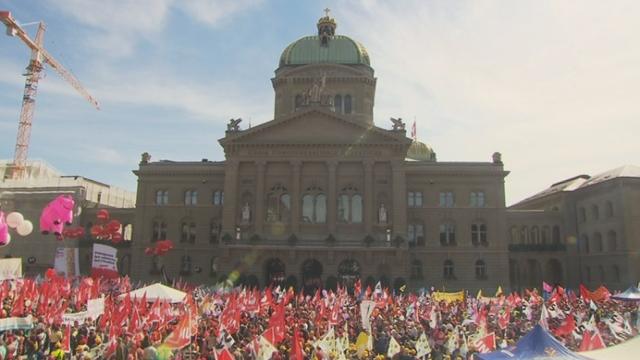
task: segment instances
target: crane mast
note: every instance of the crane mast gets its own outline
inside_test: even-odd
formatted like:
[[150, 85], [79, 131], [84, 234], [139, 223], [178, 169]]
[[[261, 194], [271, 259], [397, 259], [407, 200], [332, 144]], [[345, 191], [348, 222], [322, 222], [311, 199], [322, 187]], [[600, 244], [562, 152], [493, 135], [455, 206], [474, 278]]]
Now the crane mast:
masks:
[[11, 16], [10, 12], [6, 11], [0, 11], [0, 21], [6, 25], [7, 29], [7, 35], [19, 37], [31, 50], [31, 58], [25, 74], [26, 78], [21, 111], [12, 168], [12, 178], [19, 179], [24, 177], [26, 173], [26, 167], [36, 98], [39, 80], [40, 80], [44, 63], [48, 64], [64, 79], [68, 82], [88, 101], [98, 109], [99, 107], [97, 100], [93, 98], [73, 75], [68, 71], [43, 48], [43, 40], [46, 27], [43, 22], [39, 22], [38, 28], [34, 42], [28, 35]]

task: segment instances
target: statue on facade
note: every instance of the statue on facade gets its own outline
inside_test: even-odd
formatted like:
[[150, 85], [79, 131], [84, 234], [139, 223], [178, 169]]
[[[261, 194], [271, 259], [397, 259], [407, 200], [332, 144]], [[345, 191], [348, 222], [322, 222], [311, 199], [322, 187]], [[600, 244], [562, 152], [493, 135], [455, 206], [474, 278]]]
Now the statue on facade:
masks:
[[322, 77], [314, 80], [314, 82], [310, 88], [305, 91], [304, 98], [304, 103], [308, 105], [308, 104], [313, 103], [321, 103], [326, 82], [326, 74], [323, 73]]
[[245, 222], [249, 222], [251, 218], [251, 210], [248, 202], [243, 206], [241, 216], [242, 214], [242, 221]]
[[494, 164], [502, 164], [501, 153], [499, 152], [494, 152], [492, 156], [492, 160]]
[[402, 120], [402, 118], [390, 118], [390, 119], [393, 124], [393, 130], [396, 131], [404, 131], [405, 129], [405, 124]]
[[227, 132], [235, 132], [240, 130], [239, 125], [239, 124], [242, 120], [241, 118], [235, 119], [231, 118], [233, 119], [230, 119], [227, 125]]
[[140, 165], [146, 164], [150, 162], [151, 158], [151, 155], [147, 152], [145, 152], [141, 154], [141, 158]]
[[380, 224], [384, 224], [387, 223], [387, 211], [383, 202], [381, 204], [379, 209], [378, 218]]

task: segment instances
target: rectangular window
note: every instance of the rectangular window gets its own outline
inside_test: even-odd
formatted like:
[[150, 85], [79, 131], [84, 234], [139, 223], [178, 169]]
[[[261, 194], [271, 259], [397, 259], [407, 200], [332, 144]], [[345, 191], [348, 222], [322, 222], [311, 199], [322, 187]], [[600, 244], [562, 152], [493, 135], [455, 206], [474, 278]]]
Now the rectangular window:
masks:
[[485, 193], [482, 191], [476, 191], [470, 193], [470, 207], [484, 207], [485, 205]]
[[439, 202], [440, 207], [453, 207], [455, 203], [454, 200], [454, 196], [453, 192], [440, 192], [440, 204]]
[[423, 196], [422, 192], [408, 192], [408, 207], [411, 208], [419, 208], [423, 206]]

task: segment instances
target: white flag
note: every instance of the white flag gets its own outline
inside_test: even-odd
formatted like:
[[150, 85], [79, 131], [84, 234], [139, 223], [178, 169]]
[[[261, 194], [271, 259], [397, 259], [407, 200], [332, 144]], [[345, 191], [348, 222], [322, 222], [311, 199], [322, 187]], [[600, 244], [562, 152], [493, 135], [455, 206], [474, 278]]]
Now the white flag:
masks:
[[416, 358], [420, 358], [427, 355], [431, 353], [432, 350], [431, 350], [426, 334], [423, 332], [418, 339], [415, 345], [416, 349]]
[[399, 344], [392, 335], [390, 338], [387, 354], [388, 357], [391, 358], [396, 354], [400, 352], [401, 348]]

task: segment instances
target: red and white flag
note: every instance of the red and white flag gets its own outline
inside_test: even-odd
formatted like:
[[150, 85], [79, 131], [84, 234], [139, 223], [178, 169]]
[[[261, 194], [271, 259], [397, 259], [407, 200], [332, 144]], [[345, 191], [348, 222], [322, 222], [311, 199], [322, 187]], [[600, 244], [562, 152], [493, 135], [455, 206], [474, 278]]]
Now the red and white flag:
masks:
[[473, 344], [477, 351], [481, 353], [486, 353], [494, 351], [496, 348], [496, 342], [495, 333], [491, 333], [483, 337], [478, 338], [473, 341]]
[[173, 331], [165, 340], [163, 344], [172, 349], [181, 349], [185, 347], [190, 344], [191, 340], [191, 316], [187, 311], [183, 316], [179, 323], [178, 323]]
[[94, 244], [93, 251], [91, 277], [119, 278], [119, 274], [117, 268], [117, 249], [112, 247], [101, 244]]
[[580, 352], [594, 350], [601, 349], [606, 347], [602, 338], [599, 331], [597, 329], [594, 331], [584, 331], [583, 336], [582, 342], [579, 349]]

